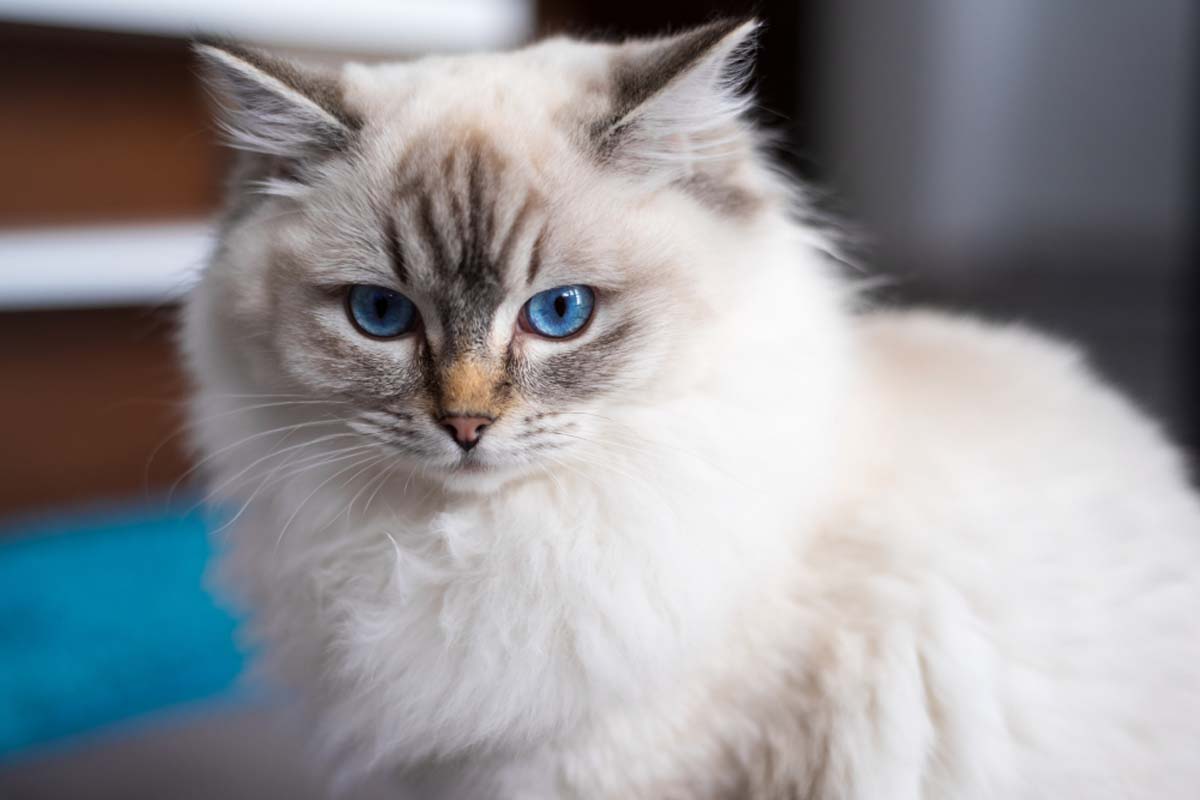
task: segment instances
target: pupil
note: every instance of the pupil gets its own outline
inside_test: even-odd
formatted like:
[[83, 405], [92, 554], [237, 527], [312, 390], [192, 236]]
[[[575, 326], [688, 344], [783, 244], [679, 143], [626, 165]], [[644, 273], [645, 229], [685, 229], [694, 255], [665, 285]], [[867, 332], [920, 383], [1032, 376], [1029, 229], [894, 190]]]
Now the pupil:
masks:
[[386, 316], [389, 302], [386, 297], [377, 297], [374, 302], [374, 310], [377, 317], [381, 319]]
[[565, 316], [568, 305], [567, 300], [565, 295], [561, 295], [555, 299], [554, 304], [555, 312], [561, 317]]

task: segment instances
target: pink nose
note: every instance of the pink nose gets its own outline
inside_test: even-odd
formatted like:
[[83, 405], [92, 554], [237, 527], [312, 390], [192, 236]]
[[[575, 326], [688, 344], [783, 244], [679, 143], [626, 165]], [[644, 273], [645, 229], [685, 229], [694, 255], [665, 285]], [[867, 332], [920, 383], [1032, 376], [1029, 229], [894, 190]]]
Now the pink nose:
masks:
[[441, 418], [438, 423], [451, 435], [463, 450], [469, 450], [475, 446], [481, 437], [484, 431], [494, 420], [488, 417], [476, 416], [447, 415]]

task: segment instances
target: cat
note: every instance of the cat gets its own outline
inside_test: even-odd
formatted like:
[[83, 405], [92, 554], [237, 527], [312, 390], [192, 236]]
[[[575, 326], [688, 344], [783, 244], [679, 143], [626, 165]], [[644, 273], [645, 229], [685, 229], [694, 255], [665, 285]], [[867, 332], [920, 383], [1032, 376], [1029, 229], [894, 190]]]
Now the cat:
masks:
[[245, 610], [266, 671], [304, 700], [315, 745], [340, 786], [379, 776], [420, 798], [724, 798], [832, 800], [879, 798], [1200, 798], [1200, 508], [1179, 454], [1154, 424], [1092, 374], [1077, 350], [1025, 329], [930, 311], [877, 310], [836, 267], [827, 235], [800, 221], [804, 194], [767, 156], [763, 135], [748, 118], [748, 78], [757, 22], [723, 20], [667, 37], [602, 44], [555, 37], [520, 50], [319, 71], [223, 41], [197, 45], [237, 160], [213, 256], [185, 304], [180, 345], [193, 385], [189, 406], [193, 442], [212, 495], [230, 512], [219, 530], [219, 582]]

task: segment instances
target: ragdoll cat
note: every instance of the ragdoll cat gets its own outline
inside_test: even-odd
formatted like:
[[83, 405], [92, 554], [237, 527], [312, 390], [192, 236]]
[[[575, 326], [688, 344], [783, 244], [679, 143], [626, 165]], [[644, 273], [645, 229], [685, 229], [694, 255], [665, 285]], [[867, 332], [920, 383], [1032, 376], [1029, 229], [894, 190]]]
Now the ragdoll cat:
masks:
[[212, 492], [228, 506], [221, 579], [244, 605], [268, 667], [303, 697], [315, 720], [313, 737], [343, 780], [371, 774], [423, 798], [1156, 798], [1200, 798], [1200, 507], [1185, 482], [1180, 456], [1151, 424], [1089, 373], [1074, 350], [1026, 331], [932, 313], [866, 312], [826, 256], [822, 236], [796, 221], [797, 194], [763, 154], [743, 86], [755, 23], [717, 23], [668, 38], [608, 44], [553, 39], [513, 53], [437, 58], [322, 73], [226, 44], [198, 48], [224, 105], [223, 126], [240, 159], [215, 254], [187, 303], [183, 345], [194, 384], [192, 423]]

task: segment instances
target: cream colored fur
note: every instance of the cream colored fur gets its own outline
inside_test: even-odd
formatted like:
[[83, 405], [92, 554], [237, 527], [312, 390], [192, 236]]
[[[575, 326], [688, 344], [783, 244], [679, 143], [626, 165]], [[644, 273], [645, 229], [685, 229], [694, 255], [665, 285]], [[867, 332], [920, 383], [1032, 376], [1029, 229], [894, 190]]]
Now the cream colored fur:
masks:
[[[733, 141], [727, 175], [758, 200], [753, 210], [733, 216], [658, 178], [592, 163], [565, 130], [590, 109], [616, 47], [557, 40], [515, 53], [346, 69], [339, 78], [348, 108], [361, 117], [369, 175], [329, 161], [312, 187], [266, 197], [226, 226], [219, 250], [188, 303], [183, 345], [194, 382], [194, 435], [212, 491], [235, 516], [221, 531], [223, 584], [244, 606], [270, 675], [296, 690], [315, 721], [314, 736], [342, 787], [379, 773], [421, 798], [728, 798], [829, 800], [1066, 798], [1188, 800], [1200, 797], [1200, 510], [1175, 449], [1129, 404], [1090, 374], [1075, 351], [1027, 331], [938, 314], [863, 311], [822, 253], [820, 236], [792, 221], [787, 190], [762, 158]], [[544, 282], [625, 285], [620, 308], [598, 305], [595, 331], [569, 347], [587, 347], [615, 312], [634, 314], [646, 331], [619, 388], [562, 411], [576, 414], [575, 440], [549, 458], [521, 454], [516, 414], [548, 408], [537, 398], [520, 398], [485, 440], [496, 466], [482, 478], [398, 455], [360, 431], [352, 386], [378, 377], [353, 371], [357, 357], [412, 359], [411, 343], [385, 348], [356, 336], [337, 305], [322, 305], [298, 286], [330, 272], [356, 283], [395, 280], [376, 254], [348, 255], [377, 222], [364, 211], [410, 143], [483, 129], [490, 142], [554, 200], [547, 210], [565, 256], [546, 262]], [[505, 348], [526, 290], [522, 273], [489, 336]], [[638, 169], [671, 143], [647, 129]], [[568, 344], [528, 341], [524, 354], [537, 360]], [[715, 78], [692, 90], [722, 102]], [[423, 307], [435, 351], [439, 321]]]

